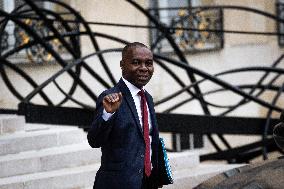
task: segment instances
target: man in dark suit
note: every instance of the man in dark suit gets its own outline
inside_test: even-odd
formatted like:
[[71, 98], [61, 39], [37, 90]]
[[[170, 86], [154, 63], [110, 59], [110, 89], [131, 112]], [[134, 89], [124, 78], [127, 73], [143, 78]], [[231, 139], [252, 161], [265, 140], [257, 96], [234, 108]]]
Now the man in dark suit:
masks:
[[158, 189], [158, 149], [159, 135], [152, 96], [143, 88], [150, 80], [154, 71], [153, 62], [153, 54], [143, 43], [134, 42], [125, 46], [122, 52], [122, 58], [120, 65], [122, 72], [122, 77], [118, 83], [112, 88], [103, 92], [99, 97], [97, 102], [95, 118], [89, 131], [87, 136], [90, 146], [94, 148], [101, 148], [102, 153], [101, 162], [101, 166], [96, 176], [94, 186], [95, 189]]

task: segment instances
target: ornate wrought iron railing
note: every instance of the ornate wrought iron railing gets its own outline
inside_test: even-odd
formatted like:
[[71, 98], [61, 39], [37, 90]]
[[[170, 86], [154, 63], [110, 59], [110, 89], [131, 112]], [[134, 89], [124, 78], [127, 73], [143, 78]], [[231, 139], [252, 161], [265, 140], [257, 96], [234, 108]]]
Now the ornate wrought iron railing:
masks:
[[[0, 53], [4, 54], [9, 51], [24, 45], [33, 40], [33, 36], [26, 32], [23, 28], [16, 24], [7, 20], [2, 20], [1, 27], [2, 25], [2, 33], [1, 38]], [[46, 51], [44, 47], [38, 44], [32, 46], [29, 48], [24, 48], [23, 50], [14, 52], [12, 56], [9, 54], [9, 60], [13, 63], [26, 63], [47, 64], [54, 63], [54, 59], [49, 52]], [[21, 14], [21, 21], [31, 28], [37, 33], [39, 37], [43, 38], [52, 35], [52, 31], [50, 28], [46, 27], [44, 21], [38, 18], [36, 14], [27, 9], [26, 5], [24, 5], [24, 1], [17, 1], [18, 8], [16, 6], [15, 12], [19, 9], [18, 14]], [[37, 4], [41, 10], [45, 11], [49, 17], [53, 17], [52, 24], [56, 30], [60, 33], [64, 33], [74, 31], [79, 31], [79, 22], [68, 22], [62, 21], [67, 18], [75, 21], [76, 17], [69, 13], [56, 13], [52, 10], [45, 9], [42, 5], [44, 3], [38, 1]], [[67, 52], [66, 48], [62, 44], [56, 37], [49, 43], [54, 50], [66, 57], [63, 58], [67, 61], [71, 59], [71, 56]], [[65, 40], [69, 45], [74, 47], [79, 57], [81, 52], [78, 46], [80, 43], [80, 37], [74, 37]]]
[[[256, 35], [283, 35], [278, 32], [246, 31], [229, 31], [222, 28], [205, 28], [177, 25], [166, 26], [134, 1], [125, 0], [148, 18], [151, 25], [148, 26], [110, 23], [88, 22], [76, 11], [67, 4], [54, 0], [42, 0], [56, 5], [65, 13], [73, 16], [64, 19], [63, 14], [37, 6], [37, 2], [42, 1], [23, 0], [23, 4], [10, 13], [0, 10], [0, 26], [1, 30], [0, 39], [5, 41], [5, 28], [8, 22], [13, 22], [16, 28], [28, 36], [29, 40], [24, 43], [17, 43], [13, 49], [7, 49], [0, 54], [0, 73], [4, 82], [13, 95], [19, 100], [19, 113], [25, 115], [28, 122], [35, 122], [79, 125], [87, 129], [91, 121], [98, 91], [94, 91], [86, 79], [82, 76], [82, 72], [88, 73], [103, 88], [109, 88], [117, 82], [119, 76], [114, 74], [106, 58], [107, 54], [114, 55], [122, 49], [101, 49], [98, 40], [103, 38], [118, 43], [122, 47], [128, 42], [115, 36], [92, 31], [90, 26], [94, 24], [107, 25], [115, 27], [129, 27], [151, 29], [161, 32], [161, 41], [166, 41], [176, 58], [172, 59], [154, 50], [157, 45], [153, 45], [155, 65], [165, 72], [168, 78], [178, 87], [176, 91], [171, 90], [155, 102], [156, 107], [167, 105], [158, 113], [159, 129], [164, 132], [181, 133], [181, 137], [187, 138], [188, 134], [194, 133], [198, 141], [202, 135], [206, 135], [216, 150], [216, 153], [202, 155], [200, 160], [217, 159], [224, 159], [230, 162], [246, 162], [257, 156], [262, 155], [267, 159], [267, 153], [277, 149], [271, 136], [272, 127], [277, 121], [271, 117], [272, 112], [281, 112], [283, 108], [278, 106], [277, 103], [283, 91], [283, 83], [276, 82], [283, 77], [284, 70], [281, 66], [283, 59], [283, 54], [269, 67], [248, 67], [230, 70], [212, 75], [190, 65], [186, 58], [182, 48], [177, 42], [173, 31], [194, 32], [207, 32], [213, 35], [228, 33]], [[37, 47], [44, 49], [44, 55], [50, 56], [54, 63], [59, 65], [63, 68], [52, 74], [47, 80], [39, 82], [35, 80], [18, 65], [11, 61], [13, 56], [22, 51], [38, 53]], [[190, 7], [198, 13], [215, 10], [221, 12], [225, 10], [236, 10], [249, 12], [266, 17], [272, 21], [284, 23], [283, 19], [263, 11], [251, 8], [235, 6], [212, 6], [208, 7]], [[254, 103], [268, 110], [266, 118], [253, 118], [231, 117], [228, 114], [249, 103]], [[231, 147], [230, 142], [224, 138], [223, 134], [255, 134], [263, 137], [259, 141], [236, 148]], [[248, 73], [261, 73], [255, 81], [248, 83], [233, 84], [222, 77], [228, 75]], [[18, 90], [7, 74], [8, 69], [13, 71], [32, 87], [33, 91], [27, 94]], [[196, 101], [204, 112], [200, 115], [180, 114], [171, 113], [176, 109], [192, 102]], [[237, 101], [227, 104], [211, 101], [207, 97], [214, 94], [218, 94], [228, 92], [239, 97]], [[92, 53], [82, 56], [80, 49], [79, 40], [83, 36], [88, 37], [94, 49]], [[104, 69], [107, 77], [102, 77], [100, 72], [87, 63], [88, 58], [95, 58], [99, 60], [96, 64]], [[56, 99], [44, 89], [52, 84], [63, 97], [58, 103], [58, 95]], [[65, 74], [72, 79], [72, 84], [68, 90], [57, 80]], [[91, 99], [91, 103], [86, 103], [74, 95], [77, 90], [83, 91]], [[43, 34], [24, 20], [29, 20], [33, 23], [41, 23], [47, 32]], [[266, 91], [271, 91], [275, 93], [271, 103], [260, 96]], [[201, 90], [201, 86], [205, 83], [209, 83], [216, 87], [206, 90]], [[216, 134], [226, 149], [222, 149], [211, 134]], [[77, 105], [77, 107], [65, 107], [67, 101]], [[213, 107], [220, 109], [219, 113], [212, 114]], [[41, 97], [43, 104], [35, 101], [35, 97]], [[174, 103], [169, 101], [175, 99], [179, 100]], [[60, 30], [57, 23], [65, 29]], [[65, 56], [69, 57], [70, 61], [66, 61]], [[64, 51], [57, 50], [60, 46]], [[184, 72], [183, 77], [178, 73]], [[183, 94], [186, 98], [179, 98]], [[189, 142], [185, 139], [184, 144]], [[70, 24], [75, 25], [74, 29]]]
[[[284, 19], [284, 5], [283, 1], [281, 1], [277, 0], [280, 2], [277, 2], [276, 7], [276, 14], [279, 18]], [[282, 22], [278, 22], [277, 25], [277, 30], [279, 33], [283, 33], [284, 29], [284, 24]], [[284, 39], [283, 35], [278, 35], [278, 42], [279, 46], [283, 47], [284, 45]]]
[[[166, 26], [164, 27], [175, 28], [168, 30], [172, 35], [175, 42], [184, 53], [192, 53], [204, 51], [214, 50], [218, 50], [223, 48], [223, 33], [211, 32], [206, 31], [209, 30], [223, 30], [223, 13], [222, 9], [217, 9], [202, 11], [200, 9], [196, 9], [192, 7], [172, 7], [170, 8], [153, 8], [149, 9], [150, 14], [154, 16], [162, 22]], [[151, 48], [158, 53], [169, 54], [173, 53], [171, 47], [165, 39], [163, 32], [157, 29], [153, 29], [150, 31], [151, 43]], [[184, 30], [184, 28], [191, 28], [191, 30]], [[205, 31], [198, 31], [203, 30]]]

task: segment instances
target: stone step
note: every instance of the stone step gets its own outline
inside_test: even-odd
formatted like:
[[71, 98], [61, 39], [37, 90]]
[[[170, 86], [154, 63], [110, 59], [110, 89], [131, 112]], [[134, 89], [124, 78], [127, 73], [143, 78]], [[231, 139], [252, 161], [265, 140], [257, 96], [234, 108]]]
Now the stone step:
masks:
[[194, 187], [206, 180], [216, 175], [225, 171], [239, 167], [244, 166], [244, 164], [199, 164], [198, 166], [188, 169], [178, 170], [173, 172], [174, 184], [164, 186], [163, 189], [189, 189]]
[[36, 124], [26, 123], [25, 126], [24, 130], [27, 132], [38, 131], [42, 130], [46, 130], [56, 127], [56, 125], [40, 124]]
[[189, 151], [179, 152], [167, 152], [167, 153], [170, 163], [172, 171], [180, 170], [185, 169], [187, 169], [193, 167], [198, 166], [200, 162], [199, 155], [199, 151], [195, 150], [187, 150]]
[[81, 166], [72, 168], [68, 168], [52, 171], [36, 173], [17, 176], [4, 178], [0, 178], [0, 189], [59, 189], [57, 188], [64, 189], [74, 189], [87, 188], [93, 185], [94, 179], [95, 179], [95, 175], [99, 167], [99, 164], [90, 164], [92, 165]]
[[14, 133], [19, 131], [23, 131], [24, 130], [25, 120], [24, 116], [10, 115], [0, 115], [0, 135], [6, 134], [9, 133]]
[[[93, 149], [88, 145], [87, 141], [79, 144], [75, 144], [64, 146], [55, 147], [39, 150], [29, 151], [23, 152], [16, 154], [10, 154], [0, 157], [0, 170], [4, 170], [0, 172], [0, 177], [5, 177], [36, 172], [52, 170], [68, 167], [77, 166], [85, 164], [95, 163], [99, 163], [100, 161], [101, 152], [100, 149]], [[169, 158], [171, 166], [173, 171], [185, 169], [199, 165], [199, 158], [198, 153], [194, 151], [186, 151], [188, 152], [174, 153], [168, 153]]]
[[88, 186], [90, 187], [82, 188], [85, 189], [93, 189], [93, 186]]
[[[90, 164], [92, 165], [83, 166], [72, 168], [67, 168], [59, 170], [29, 174], [11, 177], [4, 178], [0, 178], [0, 189], [41, 189], [58, 188], [67, 189], [79, 188], [88, 189], [92, 188], [93, 182], [97, 171], [99, 167], [99, 164]], [[162, 188], [169, 189], [188, 189], [192, 188], [196, 186], [202, 182], [220, 173], [237, 167], [244, 166], [239, 164], [235, 165], [227, 165], [199, 164], [201, 165], [188, 169], [178, 170], [173, 173], [174, 179], [174, 184], [165, 186]]]
[[67, 126], [53, 126], [49, 128], [42, 130], [31, 130], [9, 134], [1, 135], [0, 140], [0, 155], [4, 155], [18, 153], [24, 151], [38, 150], [40, 149], [71, 144], [80, 143], [86, 139], [86, 133], [81, 129], [75, 127]]
[[85, 142], [81, 143], [49, 148], [46, 149], [22, 152], [17, 154], [9, 154], [4, 156], [0, 156], [0, 178], [11, 176], [33, 173], [38, 172], [49, 171], [59, 169], [97, 163], [101, 162], [100, 161], [101, 152], [100, 149], [92, 149], [88, 144], [86, 140]]

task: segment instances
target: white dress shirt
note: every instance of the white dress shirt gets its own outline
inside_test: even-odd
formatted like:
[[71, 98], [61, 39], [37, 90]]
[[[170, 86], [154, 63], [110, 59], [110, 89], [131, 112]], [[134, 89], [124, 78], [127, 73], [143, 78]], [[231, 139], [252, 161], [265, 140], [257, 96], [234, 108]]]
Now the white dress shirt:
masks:
[[[142, 117], [141, 106], [141, 97], [138, 93], [141, 89], [138, 88], [128, 81], [122, 77], [122, 79], [128, 88], [134, 101], [135, 105], [138, 115], [140, 123], [140, 125], [143, 131]], [[102, 118], [106, 121], [115, 113], [107, 113], [105, 109], [104, 108]], [[152, 127], [151, 119], [150, 114], [149, 108], [147, 103], [148, 119], [149, 131], [151, 131]], [[152, 150], [150, 146], [150, 158], [152, 154]], [[150, 145], [152, 141], [152, 139], [151, 134], [150, 137]], [[143, 87], [142, 90], [144, 90], [145, 91]]]

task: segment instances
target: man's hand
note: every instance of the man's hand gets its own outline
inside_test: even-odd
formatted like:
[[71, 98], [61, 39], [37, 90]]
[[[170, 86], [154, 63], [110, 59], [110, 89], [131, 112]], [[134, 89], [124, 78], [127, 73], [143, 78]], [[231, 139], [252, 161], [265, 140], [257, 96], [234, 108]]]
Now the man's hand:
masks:
[[103, 99], [103, 106], [106, 111], [106, 112], [111, 113], [117, 112], [115, 111], [120, 107], [122, 100], [122, 93], [120, 92], [118, 93], [114, 93], [106, 95]]

